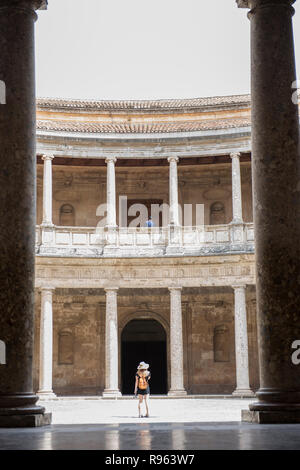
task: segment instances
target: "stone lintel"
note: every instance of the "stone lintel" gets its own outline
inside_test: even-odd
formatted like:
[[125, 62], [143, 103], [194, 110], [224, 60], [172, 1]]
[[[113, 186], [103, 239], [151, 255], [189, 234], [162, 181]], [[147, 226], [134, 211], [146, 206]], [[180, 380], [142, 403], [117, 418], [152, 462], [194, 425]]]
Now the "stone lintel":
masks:
[[32, 427], [39, 427], [49, 425], [51, 425], [52, 419], [52, 413], [43, 413], [45, 414], [19, 415], [0, 415], [0, 428], [11, 428]]
[[300, 410], [286, 411], [287, 410], [279, 411], [260, 411], [242, 410], [241, 417], [242, 422], [245, 422], [259, 424], [291, 424], [300, 423]]

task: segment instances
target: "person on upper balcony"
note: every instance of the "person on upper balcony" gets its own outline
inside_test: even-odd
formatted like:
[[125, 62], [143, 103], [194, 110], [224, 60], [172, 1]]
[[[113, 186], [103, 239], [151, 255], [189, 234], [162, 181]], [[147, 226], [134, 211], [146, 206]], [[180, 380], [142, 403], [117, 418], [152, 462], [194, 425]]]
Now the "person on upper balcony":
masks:
[[146, 227], [154, 227], [154, 223], [152, 219], [152, 216], [149, 216], [149, 218], [146, 222]]

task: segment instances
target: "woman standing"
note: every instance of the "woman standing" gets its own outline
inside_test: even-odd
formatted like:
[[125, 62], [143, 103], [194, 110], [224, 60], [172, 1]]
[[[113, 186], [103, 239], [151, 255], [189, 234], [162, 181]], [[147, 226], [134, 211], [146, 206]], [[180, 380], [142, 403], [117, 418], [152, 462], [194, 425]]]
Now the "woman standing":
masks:
[[138, 366], [136, 375], [134, 395], [138, 395], [139, 399], [138, 406], [139, 417], [143, 417], [141, 414], [141, 405], [144, 399], [145, 402], [146, 414], [144, 417], [149, 417], [149, 406], [148, 401], [150, 393], [149, 381], [151, 377], [150, 371], [148, 369], [150, 365], [142, 361]]

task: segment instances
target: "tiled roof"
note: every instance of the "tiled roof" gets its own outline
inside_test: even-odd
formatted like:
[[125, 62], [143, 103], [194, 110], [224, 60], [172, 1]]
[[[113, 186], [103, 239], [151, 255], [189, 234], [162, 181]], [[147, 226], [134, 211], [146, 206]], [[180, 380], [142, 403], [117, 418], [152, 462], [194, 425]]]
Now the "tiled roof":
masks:
[[133, 110], [140, 111], [155, 110], [160, 111], [176, 109], [194, 109], [219, 106], [235, 106], [250, 105], [250, 95], [245, 95], [223, 96], [189, 99], [175, 99], [153, 100], [138, 100], [116, 101], [77, 100], [72, 100], [52, 98], [39, 98], [37, 101], [38, 108], [43, 109], [70, 109], [93, 110], [101, 110], [126, 111]]
[[44, 131], [70, 132], [85, 133], [115, 133], [120, 134], [131, 133], [135, 134], [164, 133], [187, 132], [206, 130], [229, 129], [229, 128], [244, 127], [250, 126], [250, 118], [238, 118], [234, 119], [229, 119], [190, 121], [169, 122], [137, 123], [110, 123], [108, 124], [92, 122], [89, 123], [76, 121], [42, 120], [37, 120], [37, 129]]

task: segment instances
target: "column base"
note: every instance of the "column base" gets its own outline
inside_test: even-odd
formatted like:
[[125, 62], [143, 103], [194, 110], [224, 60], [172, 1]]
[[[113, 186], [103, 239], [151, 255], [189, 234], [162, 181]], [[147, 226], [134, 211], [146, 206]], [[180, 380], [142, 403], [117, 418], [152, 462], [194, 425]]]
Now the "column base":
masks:
[[52, 413], [46, 413], [42, 414], [31, 414], [25, 415], [27, 414], [4, 415], [0, 415], [0, 428], [4, 428], [37, 427], [51, 425], [52, 419]]
[[52, 229], [56, 226], [51, 222], [45, 221], [43, 221], [41, 225], [42, 230], [43, 228], [48, 229]]
[[39, 401], [44, 400], [50, 400], [57, 399], [57, 398], [56, 394], [52, 391], [38, 391], [37, 394], [39, 398]]
[[232, 221], [228, 224], [231, 225], [243, 225], [244, 223], [245, 222], [241, 219], [232, 219]]
[[105, 389], [103, 392], [102, 397], [104, 398], [111, 399], [115, 399], [122, 396], [121, 392], [119, 390], [115, 390]]
[[179, 397], [186, 396], [187, 394], [187, 392], [183, 389], [181, 390], [171, 390], [168, 392], [168, 396], [173, 397]]
[[233, 396], [242, 397], [247, 397], [252, 398], [250, 397], [255, 397], [255, 393], [250, 389], [236, 389], [232, 394]]
[[241, 421], [244, 422], [259, 424], [291, 424], [300, 423], [300, 410], [288, 411], [283, 410], [281, 411], [260, 411], [246, 410], [242, 410], [241, 415]]

